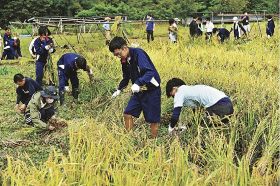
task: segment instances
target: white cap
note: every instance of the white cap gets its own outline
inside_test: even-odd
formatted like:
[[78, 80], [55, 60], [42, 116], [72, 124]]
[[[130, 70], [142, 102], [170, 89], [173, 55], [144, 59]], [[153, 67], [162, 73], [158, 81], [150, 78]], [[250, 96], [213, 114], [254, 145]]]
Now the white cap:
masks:
[[233, 21], [237, 21], [239, 19], [237, 17], [233, 17]]

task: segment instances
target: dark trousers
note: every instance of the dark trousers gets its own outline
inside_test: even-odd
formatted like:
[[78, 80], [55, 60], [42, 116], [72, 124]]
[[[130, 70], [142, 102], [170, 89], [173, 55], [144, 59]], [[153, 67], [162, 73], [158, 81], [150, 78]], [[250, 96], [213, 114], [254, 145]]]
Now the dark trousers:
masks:
[[228, 118], [225, 118], [225, 116], [229, 116], [234, 113], [233, 106], [233, 105], [231, 101], [228, 97], [225, 97], [218, 101], [217, 103], [210, 107], [206, 108], [206, 112], [208, 116], [212, 116], [216, 115], [220, 117], [222, 122], [224, 123], [228, 123]]
[[3, 60], [6, 59], [8, 60], [16, 58], [15, 57], [15, 53], [13, 49], [5, 49], [7, 50], [4, 49], [1, 59]]
[[145, 31], [147, 32], [147, 40], [149, 43], [151, 39], [153, 41], [154, 40], [153, 31], [154, 30], [149, 30]]
[[36, 82], [41, 86], [42, 86], [42, 82], [44, 73], [44, 68], [46, 64], [46, 63], [40, 61], [36, 61]]
[[[42, 108], [39, 110], [40, 114], [40, 120], [41, 120], [46, 123], [55, 113], [55, 108], [52, 106], [48, 108]], [[32, 120], [30, 113], [30, 111], [29, 111], [24, 114], [26, 123], [29, 125], [33, 125]]]

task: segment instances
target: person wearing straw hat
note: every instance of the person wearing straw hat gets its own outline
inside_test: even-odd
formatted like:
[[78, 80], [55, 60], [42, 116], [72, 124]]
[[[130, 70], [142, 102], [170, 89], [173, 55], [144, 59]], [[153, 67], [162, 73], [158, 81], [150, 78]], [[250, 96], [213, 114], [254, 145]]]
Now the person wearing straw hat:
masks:
[[47, 124], [47, 123], [50, 119], [54, 117], [55, 113], [55, 103], [59, 98], [57, 90], [57, 88], [53, 86], [48, 86], [42, 91], [35, 93], [30, 100], [26, 109], [25, 116], [25, 120], [27, 124], [38, 128], [45, 129], [53, 130], [55, 128], [52, 126]]
[[111, 30], [109, 22], [110, 22], [111, 18], [110, 17], [106, 17], [104, 18], [105, 22], [103, 25], [103, 28], [105, 32], [106, 44], [107, 45], [108, 45], [111, 39]]

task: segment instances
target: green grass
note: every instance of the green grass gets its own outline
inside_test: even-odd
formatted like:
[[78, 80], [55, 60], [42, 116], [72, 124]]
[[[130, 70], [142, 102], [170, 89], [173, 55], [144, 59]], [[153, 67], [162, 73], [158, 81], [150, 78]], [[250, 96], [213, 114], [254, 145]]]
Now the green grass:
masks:
[[[145, 124], [143, 116], [136, 120], [136, 126], [132, 132], [126, 133], [123, 126], [122, 113], [130, 96], [129, 87], [117, 99], [111, 100], [111, 95], [121, 79], [121, 69], [119, 61], [109, 51], [99, 33], [83, 35], [87, 44], [82, 42], [78, 45], [75, 34], [65, 36], [80, 54], [84, 55], [93, 69], [96, 80], [93, 84], [89, 83], [86, 73], [80, 72], [81, 85], [80, 104], [74, 107], [71, 96], [66, 96], [66, 107], [59, 107], [59, 115], [68, 121], [69, 128], [51, 133], [39, 131], [24, 124], [23, 116], [15, 114], [13, 109], [16, 97], [15, 88], [12, 78], [15, 73], [22, 73], [27, 76], [35, 78], [35, 65], [29, 57], [27, 47], [31, 38], [22, 38], [22, 48], [24, 56], [19, 63], [2, 61], [0, 67], [1, 84], [0, 99], [1, 110], [0, 115], [0, 165], [2, 184], [7, 185], [157, 185], [275, 185], [279, 179], [279, 123], [278, 71], [279, 49], [279, 35], [276, 28], [276, 34], [272, 39], [259, 38], [256, 25], [248, 39], [237, 41], [232, 40], [222, 45], [218, 44], [214, 39], [211, 44], [205, 43], [204, 38], [190, 41], [188, 37], [180, 39], [179, 43], [175, 45], [168, 42], [167, 38], [159, 37], [166, 35], [167, 25], [157, 25], [154, 42], [148, 45], [143, 30], [130, 31], [131, 43], [138, 43], [149, 54], [161, 76], [162, 82], [162, 117], [170, 114], [172, 107], [172, 99], [167, 99], [165, 95], [165, 84], [171, 77], [179, 77], [183, 79], [189, 84], [207, 84], [224, 91], [233, 100], [235, 112], [229, 127], [204, 128], [199, 125], [199, 119], [203, 113], [193, 114], [188, 108], [184, 109], [180, 119], [181, 125], [190, 125], [187, 131], [176, 136], [169, 136], [167, 132], [167, 122], [163, 120], [157, 140], [150, 139], [149, 127]], [[52, 57], [54, 64], [63, 53], [73, 51], [59, 48]], [[68, 44], [64, 37], [53, 35], [59, 45]], [[24, 140], [29, 142], [16, 146], [9, 146], [7, 142]], [[188, 28], [180, 27], [181, 35], [188, 36]]]

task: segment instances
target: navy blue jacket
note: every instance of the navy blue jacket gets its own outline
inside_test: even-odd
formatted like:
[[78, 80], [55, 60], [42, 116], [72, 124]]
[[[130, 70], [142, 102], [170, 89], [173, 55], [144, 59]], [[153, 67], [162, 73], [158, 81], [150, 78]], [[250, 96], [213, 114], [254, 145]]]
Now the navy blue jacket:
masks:
[[37, 82], [30, 78], [26, 77], [25, 78], [25, 82], [24, 86], [20, 87], [17, 87], [16, 91], [17, 95], [17, 99], [16, 104], [19, 104], [21, 102], [26, 105], [27, 105], [32, 97], [33, 94], [37, 92], [42, 90], [42, 88]]
[[14, 45], [14, 39], [11, 38], [11, 35], [8, 35], [5, 33], [3, 38], [4, 42], [4, 47], [9, 46], [12, 48]]
[[71, 77], [77, 76], [77, 71], [78, 69], [75, 64], [76, 58], [80, 56], [79, 55], [74, 53], [67, 53], [63, 55], [62, 55], [58, 62], [57, 62], [59, 74], [59, 90], [62, 91], [63, 91], [66, 85], [67, 80]]
[[218, 36], [221, 38], [229, 38], [230, 37], [230, 33], [227, 29], [223, 28], [220, 28], [219, 31]]
[[37, 58], [38, 61], [46, 63], [47, 62], [48, 54], [49, 56], [48, 50], [45, 49], [45, 46], [48, 45], [52, 44], [53, 46], [53, 42], [52, 38], [47, 38], [46, 40], [42, 41], [41, 42], [40, 37], [38, 37], [34, 42], [34, 48], [37, 56], [40, 56], [38, 57]]
[[140, 86], [147, 85], [145, 86], [149, 89], [153, 89], [157, 87], [150, 83], [151, 79], [154, 77], [156, 81], [160, 84], [160, 77], [151, 60], [147, 53], [143, 50], [139, 48], [133, 48], [129, 47], [129, 50], [130, 60], [126, 60], [124, 63], [122, 60], [122, 66], [123, 78], [120, 83], [118, 89], [121, 90], [125, 88], [128, 84], [130, 79], [134, 85], [134, 83]]
[[275, 25], [273, 19], [269, 20], [267, 23], [267, 27], [266, 31], [267, 35], [268, 35], [272, 36], [274, 33]]
[[152, 19], [147, 21], [146, 24], [146, 30], [151, 31], [155, 30], [154, 29], [154, 20], [152, 17]]

